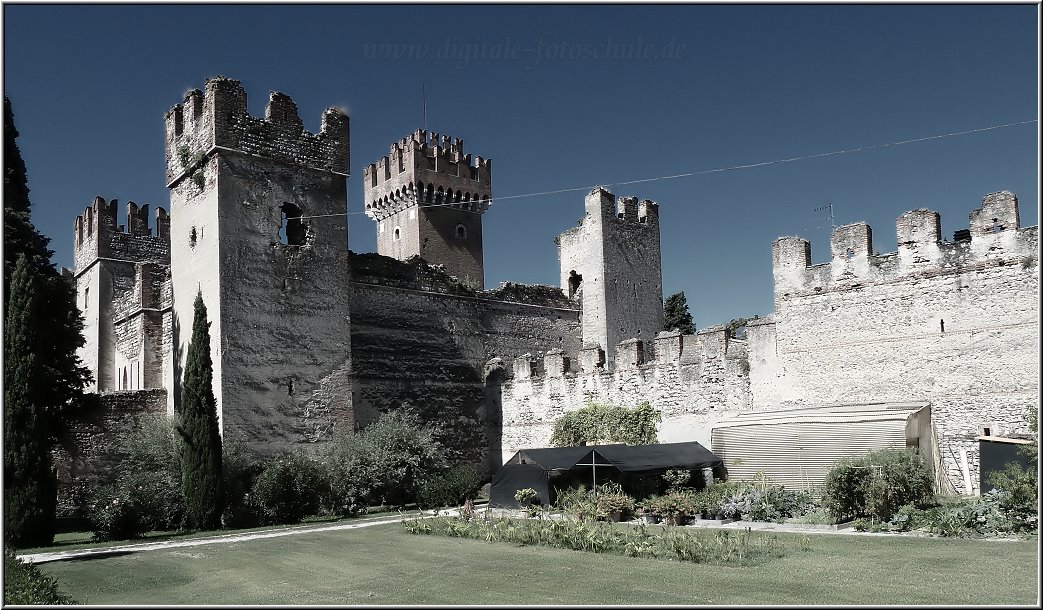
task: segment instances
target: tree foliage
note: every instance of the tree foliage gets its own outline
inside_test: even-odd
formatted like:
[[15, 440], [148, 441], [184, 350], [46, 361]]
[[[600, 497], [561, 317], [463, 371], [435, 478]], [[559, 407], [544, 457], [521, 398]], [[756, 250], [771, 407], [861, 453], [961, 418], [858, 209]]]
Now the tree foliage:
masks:
[[42, 301], [37, 290], [36, 276], [24, 254], [18, 258], [12, 282], [5, 327], [4, 406], [4, 527], [9, 542], [16, 546], [42, 546], [52, 543], [54, 532], [56, 501], [56, 485], [51, 463], [48, 420], [44, 407], [44, 390], [47, 380], [43, 375], [38, 351], [40, 316]]
[[38, 232], [31, 222], [26, 170], [16, 140], [19, 134], [14, 125], [10, 101], [5, 96], [4, 144], [4, 304], [8, 305], [16, 262], [20, 256], [25, 256], [36, 277], [36, 291], [44, 307], [38, 312], [35, 349], [41, 384], [38, 390], [39, 405], [46, 412], [52, 437], [60, 431], [71, 407], [75, 407], [82, 398], [82, 389], [91, 379], [90, 370], [80, 364], [76, 351], [85, 344], [82, 334], [83, 322], [76, 304], [76, 293], [72, 283], [60, 275], [51, 261], [53, 253], [48, 247], [49, 239]]
[[359, 432], [339, 438], [327, 452], [324, 459], [330, 479], [329, 511], [338, 514], [354, 514], [374, 505], [400, 505], [412, 501], [431, 479], [445, 467], [444, 447], [437, 439], [439, 431], [434, 425], [423, 423], [419, 415], [408, 407], [382, 414], [378, 419]]
[[623, 443], [630, 445], [653, 444], [658, 442], [656, 426], [662, 419], [661, 413], [653, 409], [648, 402], [641, 403], [632, 409], [613, 405], [590, 402], [582, 408], [565, 414], [555, 422], [550, 444], [555, 447], [578, 446], [588, 444]]
[[117, 428], [119, 442], [99, 456], [96, 463], [97, 468], [86, 477], [85, 513], [88, 517], [96, 540], [124, 540], [138, 537], [150, 531], [183, 530], [188, 523], [181, 487], [180, 457], [181, 439], [177, 433], [175, 420], [164, 416], [149, 415], [137, 420], [132, 418], [120, 423]]
[[222, 456], [220, 435], [213, 386], [213, 372], [207, 311], [200, 292], [194, 302], [194, 316], [191, 341], [187, 349], [185, 368], [181, 394], [181, 423], [178, 429], [184, 443], [182, 454], [182, 488], [190, 523], [196, 529], [214, 529], [219, 528], [223, 505]]
[[664, 321], [663, 326], [664, 330], [675, 330], [685, 334], [694, 334], [696, 331], [693, 317], [689, 311], [685, 293], [682, 291], [669, 296], [664, 303]]

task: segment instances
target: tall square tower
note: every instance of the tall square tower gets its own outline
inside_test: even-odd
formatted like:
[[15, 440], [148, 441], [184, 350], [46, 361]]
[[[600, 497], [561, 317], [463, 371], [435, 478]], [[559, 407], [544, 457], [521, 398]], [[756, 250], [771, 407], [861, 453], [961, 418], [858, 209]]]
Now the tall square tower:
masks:
[[463, 140], [420, 130], [391, 145], [389, 154], [364, 169], [365, 206], [367, 214], [377, 222], [377, 253], [402, 260], [418, 255], [429, 263], [443, 265], [448, 273], [477, 289], [484, 288], [482, 215], [489, 207], [492, 195], [491, 160], [464, 154]]

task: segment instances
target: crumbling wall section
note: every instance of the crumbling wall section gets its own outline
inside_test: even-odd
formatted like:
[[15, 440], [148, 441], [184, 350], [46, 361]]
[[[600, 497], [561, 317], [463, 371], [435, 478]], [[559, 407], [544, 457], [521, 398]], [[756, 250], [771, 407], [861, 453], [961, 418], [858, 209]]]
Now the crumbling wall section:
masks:
[[94, 401], [85, 401], [87, 406], [70, 418], [68, 428], [64, 430], [52, 450], [53, 464], [57, 474], [58, 488], [58, 516], [80, 516], [77, 511], [79, 502], [86, 491], [84, 478], [91, 473], [104, 472], [109, 465], [99, 458], [110, 452], [124, 440], [121, 431], [141, 425], [142, 418], [154, 416], [165, 416], [167, 412], [166, 391], [161, 389], [155, 389], [108, 393], [94, 396]]
[[[961, 493], [977, 493], [977, 436], [986, 432], [1001, 435], [1027, 432], [1026, 411], [1038, 408], [1039, 378], [1039, 296], [1038, 227], [1019, 228], [1016, 197], [1007, 192], [985, 196], [982, 207], [972, 212], [970, 233], [953, 242], [941, 240], [938, 213], [921, 209], [903, 214], [896, 222], [899, 252], [878, 255], [872, 250], [871, 230], [863, 223], [836, 228], [831, 241], [832, 261], [810, 266], [810, 244], [798, 238], [781, 238], [774, 243], [775, 309], [773, 320], [747, 329], [751, 344], [752, 394], [756, 407], [842, 403], [930, 401], [945, 470]], [[963, 486], [965, 462], [971, 486]]]

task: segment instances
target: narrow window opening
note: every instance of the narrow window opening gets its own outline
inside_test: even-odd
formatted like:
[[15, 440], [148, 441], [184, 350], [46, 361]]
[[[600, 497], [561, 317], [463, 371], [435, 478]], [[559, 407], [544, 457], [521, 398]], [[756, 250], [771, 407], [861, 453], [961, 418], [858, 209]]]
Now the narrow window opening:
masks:
[[191, 228], [189, 237], [190, 247], [195, 247], [197, 240], [197, 230], [195, 226], [192, 226]]
[[983, 427], [982, 431], [982, 435], [985, 436], [992, 436], [990, 427]]
[[568, 280], [569, 292], [569, 297], [570, 299], [574, 297], [580, 286], [582, 281], [582, 274], [577, 274], [575, 270], [571, 270], [570, 275]]
[[395, 227], [393, 235], [393, 239], [396, 241], [400, 240], [401, 235], [399, 227]]
[[280, 222], [278, 236], [281, 243], [292, 246], [300, 246], [305, 244], [307, 233], [307, 226], [302, 219], [303, 214], [299, 207], [291, 203], [283, 203], [280, 209]]
[[460, 239], [467, 239], [467, 228], [461, 224], [456, 225], [456, 237]]
[[89, 305], [89, 287], [87, 287], [86, 289], [85, 287], [84, 298], [84, 310], [88, 309]]
[[855, 251], [852, 248], [848, 248], [846, 252], [846, 256], [847, 260], [849, 260], [853, 259], [855, 255]]
[[945, 324], [944, 320], [940, 320], [940, 332], [943, 333], [945, 332]]
[[295, 391], [294, 380], [290, 379], [287, 384], [288, 390], [288, 394], [289, 396], [293, 396]]

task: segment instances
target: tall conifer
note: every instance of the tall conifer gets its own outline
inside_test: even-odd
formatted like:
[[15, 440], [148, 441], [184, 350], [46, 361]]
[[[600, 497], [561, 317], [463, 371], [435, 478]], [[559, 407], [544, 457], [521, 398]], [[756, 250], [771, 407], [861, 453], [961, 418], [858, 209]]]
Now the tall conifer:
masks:
[[51, 260], [53, 253], [48, 247], [50, 240], [36, 229], [30, 219], [31, 209], [26, 169], [16, 139], [19, 135], [14, 123], [10, 100], [4, 97], [4, 304], [8, 302], [15, 265], [20, 256], [25, 256], [34, 276], [37, 296], [47, 306], [37, 312], [36, 343], [37, 364], [44, 379], [38, 391], [38, 406], [44, 409], [49, 420], [48, 426], [53, 436], [61, 429], [69, 407], [75, 407], [82, 397], [82, 389], [91, 380], [91, 371], [80, 363], [76, 351], [85, 344], [82, 333], [83, 321], [76, 303], [76, 292], [73, 283], [59, 274]]
[[41, 373], [38, 351], [40, 317], [42, 302], [37, 287], [37, 278], [26, 256], [22, 255], [17, 260], [11, 282], [4, 337], [4, 526], [6, 541], [16, 547], [49, 545], [53, 542], [56, 507], [56, 482], [51, 460], [48, 421], [42, 398], [47, 380]]
[[695, 334], [694, 320], [689, 311], [685, 295], [683, 290], [668, 297], [664, 303], [664, 330], [675, 330], [685, 334]]
[[219, 528], [223, 505], [222, 464], [221, 441], [213, 389], [213, 372], [207, 311], [200, 292], [194, 302], [194, 316], [191, 341], [188, 347], [181, 392], [180, 433], [184, 441], [182, 456], [182, 489], [192, 527], [205, 530]]

